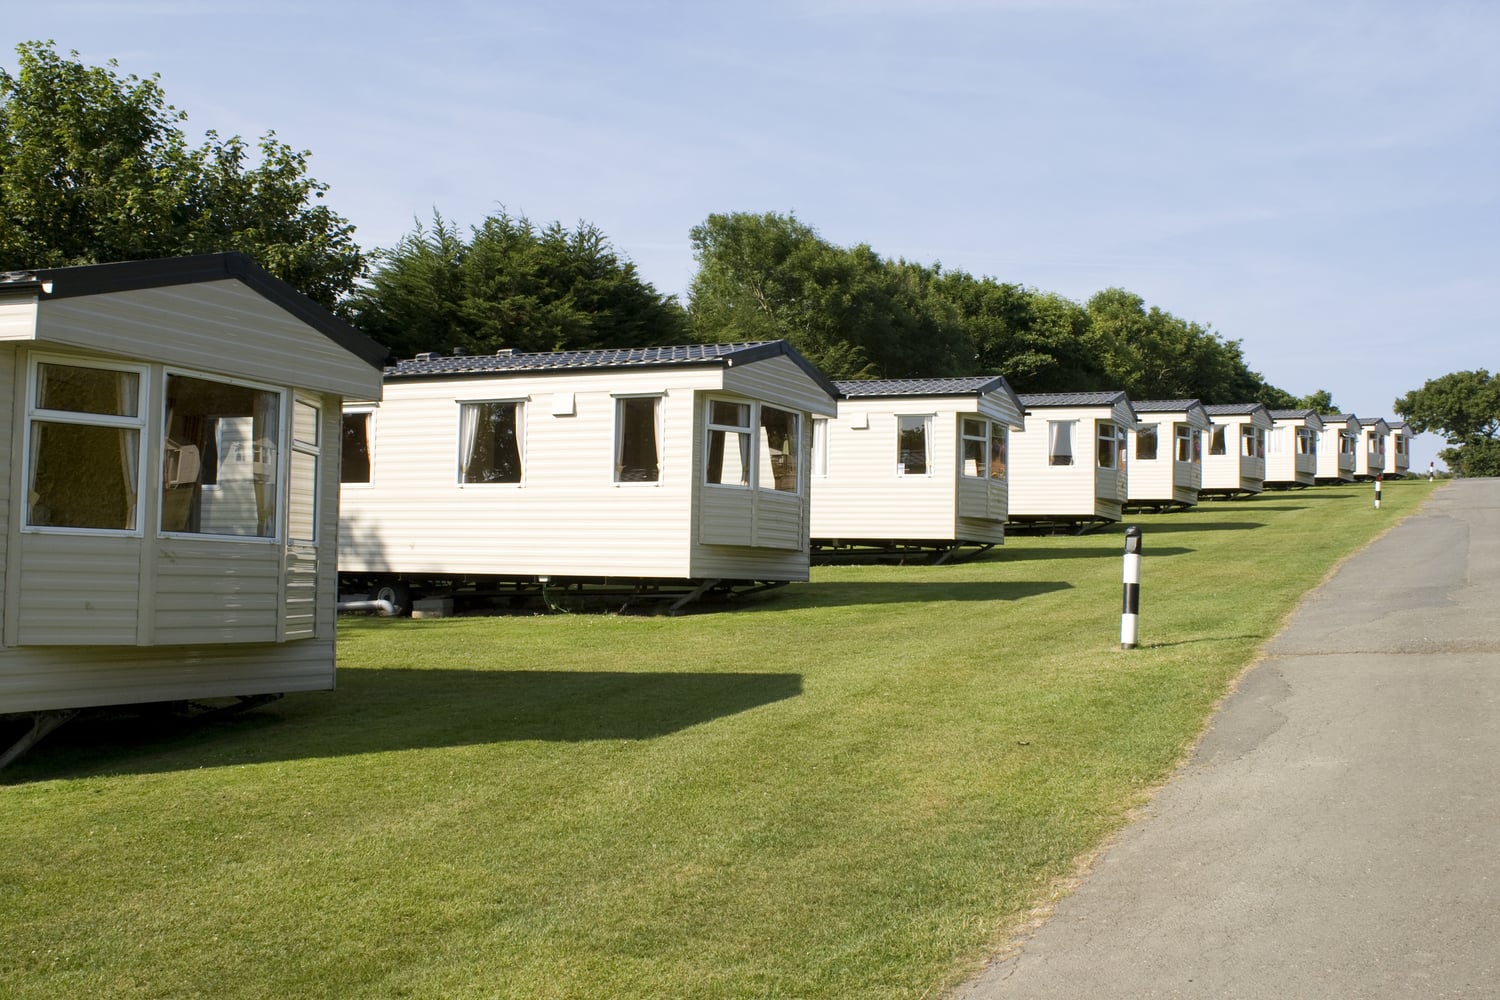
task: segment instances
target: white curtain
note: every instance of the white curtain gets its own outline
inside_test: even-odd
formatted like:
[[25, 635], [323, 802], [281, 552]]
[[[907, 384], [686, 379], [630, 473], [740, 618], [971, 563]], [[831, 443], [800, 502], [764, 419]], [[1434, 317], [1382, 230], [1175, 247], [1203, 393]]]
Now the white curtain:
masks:
[[469, 482], [468, 475], [475, 452], [477, 441], [477, 431], [480, 407], [475, 404], [460, 404], [460, 482]]
[[1049, 452], [1051, 465], [1071, 465], [1073, 453], [1071, 438], [1072, 421], [1055, 421], [1049, 423]]
[[[138, 506], [139, 442], [139, 432], [135, 430], [123, 430], [120, 438], [121, 458], [126, 500], [126, 515], [124, 528], [135, 529]], [[120, 415], [136, 417], [139, 412], [139, 375], [132, 372], [118, 372], [115, 376], [117, 399]]]
[[277, 473], [279, 454], [279, 425], [280, 395], [272, 392], [255, 392], [253, 399], [253, 423], [252, 436], [255, 442], [256, 464], [254, 483], [257, 517], [257, 535], [264, 537], [275, 536], [278, 492]]

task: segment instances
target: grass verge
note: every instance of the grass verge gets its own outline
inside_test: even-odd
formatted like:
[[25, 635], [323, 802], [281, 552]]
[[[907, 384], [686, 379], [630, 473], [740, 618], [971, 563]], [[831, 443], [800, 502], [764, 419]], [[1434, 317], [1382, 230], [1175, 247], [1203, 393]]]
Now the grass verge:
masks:
[[1015, 538], [989, 557], [953, 566], [829, 567], [740, 611], [669, 619], [592, 616], [341, 622], [339, 691], [297, 696], [226, 722], [165, 730], [128, 723], [67, 726], [0, 777], [0, 995], [12, 997], [911, 997], [934, 996], [972, 971], [1179, 762], [1228, 686], [1309, 588], [1430, 493], [1427, 482], [1386, 483], [1382, 510], [1373, 511], [1368, 487], [1319, 488], [1130, 519], [1145, 530], [1140, 649], [1118, 650], [1122, 531], [1067, 538]]

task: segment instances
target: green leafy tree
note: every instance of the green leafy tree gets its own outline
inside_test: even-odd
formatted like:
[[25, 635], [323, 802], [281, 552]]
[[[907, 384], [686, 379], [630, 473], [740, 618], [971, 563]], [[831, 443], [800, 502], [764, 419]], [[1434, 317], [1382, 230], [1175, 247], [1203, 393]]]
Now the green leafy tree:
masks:
[[960, 270], [943, 273], [938, 280], [940, 294], [951, 304], [971, 346], [974, 359], [973, 373], [1003, 374], [1018, 392], [1090, 391], [1108, 388], [1099, 353], [1093, 350], [1089, 338], [1089, 318], [1082, 306], [1061, 296], [987, 278], [978, 278]]
[[882, 259], [866, 244], [843, 249], [824, 240], [814, 230], [791, 215], [734, 213], [711, 215], [690, 234], [699, 267], [689, 290], [688, 318], [694, 334], [700, 339], [722, 342], [784, 338], [832, 378], [935, 376], [972, 373], [972, 351], [954, 313], [938, 290], [935, 272], [918, 264]]
[[437, 214], [430, 229], [419, 224], [390, 251], [381, 253], [368, 283], [350, 299], [349, 314], [374, 338], [404, 357], [421, 351], [487, 353], [503, 348], [532, 351], [635, 347], [679, 343], [686, 337], [686, 317], [673, 296], [662, 296], [640, 278], [633, 263], [619, 257], [597, 227], [583, 222], [571, 231], [556, 222], [544, 228], [501, 211], [471, 229], [468, 240], [450, 223]]
[[1425, 382], [1423, 386], [1396, 399], [1393, 407], [1415, 432], [1434, 432], [1443, 435], [1449, 447], [1439, 455], [1456, 475], [1471, 477], [1500, 475], [1500, 376], [1493, 376], [1485, 369], [1451, 373]]
[[17, 70], [0, 69], [0, 271], [237, 250], [253, 256], [269, 271], [329, 307], [352, 289], [365, 268], [365, 258], [353, 239], [354, 228], [321, 202], [327, 186], [306, 176], [308, 152], [294, 150], [268, 133], [256, 143], [257, 163], [250, 164], [250, 146], [238, 137], [223, 139], [210, 130], [202, 147], [189, 148], [181, 127], [187, 114], [167, 104], [157, 77], [118, 76], [112, 60], [107, 67], [89, 67], [58, 54], [50, 41], [19, 44]]

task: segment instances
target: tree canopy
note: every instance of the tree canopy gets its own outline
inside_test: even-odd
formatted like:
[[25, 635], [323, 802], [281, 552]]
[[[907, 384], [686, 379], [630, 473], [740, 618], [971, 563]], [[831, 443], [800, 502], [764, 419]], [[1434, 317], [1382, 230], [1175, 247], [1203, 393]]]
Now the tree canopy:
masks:
[[269, 132], [252, 147], [238, 136], [225, 139], [209, 130], [202, 146], [190, 147], [181, 128], [188, 115], [167, 103], [157, 77], [118, 76], [115, 62], [92, 68], [55, 52], [54, 43], [33, 41], [19, 44], [17, 70], [0, 69], [0, 271], [162, 257], [235, 250], [249, 254], [269, 271], [328, 307], [352, 289], [365, 268], [365, 258], [353, 239], [354, 227], [321, 202], [327, 186], [306, 176], [308, 152], [293, 150]]
[[633, 263], [618, 256], [598, 228], [582, 221], [572, 231], [555, 222], [543, 228], [502, 211], [471, 228], [468, 240], [452, 223], [435, 214], [431, 228], [419, 224], [390, 251], [380, 252], [368, 283], [353, 295], [348, 306], [355, 323], [398, 355], [408, 356], [421, 351], [487, 353], [503, 348], [525, 351], [575, 350], [660, 345], [680, 342], [686, 334], [685, 316], [673, 296], [661, 296], [639, 276]]
[[1438, 454], [1456, 475], [1472, 477], [1500, 475], [1500, 376], [1494, 376], [1484, 369], [1451, 373], [1425, 382], [1423, 386], [1396, 399], [1392, 407], [1416, 433], [1431, 431], [1443, 435], [1449, 447]]
[[695, 335], [710, 340], [785, 338], [834, 378], [1003, 374], [1020, 392], [1122, 389], [1135, 398], [1199, 398], [1208, 403], [1257, 401], [1279, 406], [1296, 406], [1295, 398], [1268, 384], [1245, 364], [1239, 341], [1226, 340], [1207, 328], [1146, 305], [1140, 297], [1118, 287], [1098, 293], [1085, 305], [1022, 286], [879, 256], [867, 245], [837, 248], [793, 215], [732, 213], [711, 216], [691, 232], [699, 269], [689, 292], [688, 318]]

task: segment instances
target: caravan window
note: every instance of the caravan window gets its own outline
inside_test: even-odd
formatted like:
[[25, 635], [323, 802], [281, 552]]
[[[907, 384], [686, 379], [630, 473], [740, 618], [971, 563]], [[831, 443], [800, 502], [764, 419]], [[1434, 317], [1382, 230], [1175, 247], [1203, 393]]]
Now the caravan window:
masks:
[[1242, 437], [1242, 447], [1244, 457], [1264, 459], [1266, 451], [1266, 433], [1264, 429], [1248, 426], [1243, 428]]
[[1049, 464], [1053, 466], [1070, 466], [1074, 464], [1072, 442], [1074, 421], [1048, 421]]
[[33, 364], [30, 382], [26, 525], [30, 526], [133, 531], [137, 529], [145, 403], [142, 399], [144, 369], [104, 367], [38, 360]]
[[1213, 425], [1211, 430], [1209, 451], [1210, 455], [1218, 456], [1227, 455], [1226, 430], [1225, 425]]
[[1303, 426], [1295, 428], [1295, 443], [1296, 453], [1302, 455], [1309, 455], [1316, 454], [1316, 439], [1311, 428]]
[[460, 403], [459, 466], [459, 481], [464, 484], [519, 484], [522, 480], [522, 434], [523, 403], [515, 401]]
[[826, 478], [828, 474], [828, 445], [829, 419], [825, 417], [813, 417], [812, 422], [813, 435], [812, 440], [812, 466], [811, 471], [813, 476]]
[[345, 411], [342, 416], [341, 484], [366, 484], [371, 483], [374, 415], [372, 410]]
[[1097, 426], [1097, 463], [1099, 468], [1113, 469], [1118, 467], [1118, 458], [1120, 451], [1120, 439], [1122, 431], [1117, 433], [1116, 425], [1108, 422], [1100, 421]]
[[1178, 424], [1174, 426], [1175, 454], [1175, 462], [1192, 462], [1201, 460], [1201, 438], [1198, 431], [1189, 425]]
[[1157, 459], [1158, 443], [1158, 425], [1141, 425], [1136, 430], [1136, 440], [1135, 459], [1140, 460], [1153, 460]]
[[897, 476], [918, 475], [928, 475], [930, 470], [930, 456], [929, 449], [931, 416], [898, 416], [898, 439]]
[[[162, 532], [270, 538], [278, 534], [282, 393], [270, 389], [179, 374], [168, 374], [166, 381], [161, 508]], [[221, 441], [234, 440], [236, 445], [228, 455], [220, 451]], [[203, 490], [210, 478], [217, 489]]]
[[288, 477], [288, 534], [290, 541], [317, 542], [317, 488], [321, 438], [321, 408], [309, 401], [300, 399], [294, 401], [292, 409], [292, 441]]
[[660, 477], [660, 429], [659, 414], [660, 396], [620, 398], [616, 399], [616, 430], [614, 482], [658, 482]]
[[762, 404], [760, 408], [761, 450], [761, 462], [758, 472], [758, 483], [763, 488], [771, 488], [783, 492], [798, 492], [799, 414]]
[[710, 484], [748, 486], [750, 482], [751, 443], [752, 439], [750, 404], [720, 400], [711, 400], [709, 406], [708, 437], [708, 450], [706, 468], [706, 482]]

